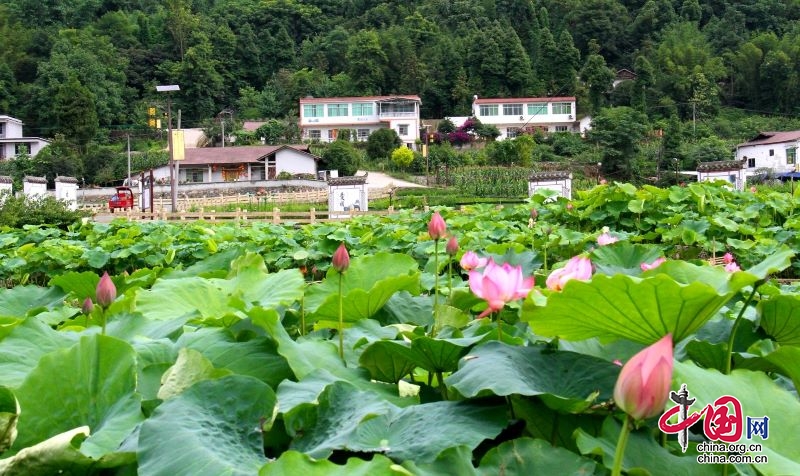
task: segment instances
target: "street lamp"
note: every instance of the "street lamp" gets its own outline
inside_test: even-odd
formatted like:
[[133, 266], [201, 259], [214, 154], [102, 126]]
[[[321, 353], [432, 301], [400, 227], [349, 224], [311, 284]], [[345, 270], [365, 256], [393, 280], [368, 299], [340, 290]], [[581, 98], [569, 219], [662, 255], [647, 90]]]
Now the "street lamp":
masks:
[[600, 181], [601, 171], [602, 163], [601, 162], [597, 162], [597, 182], [599, 185]]
[[[224, 117], [221, 117], [222, 139], [222, 148], [226, 147], [225, 146], [225, 121]], [[233, 111], [227, 109], [220, 112], [218, 116], [222, 116], [226, 114], [230, 115], [231, 119], [233, 118]]]
[[163, 92], [167, 93], [167, 108], [168, 130], [168, 149], [169, 159], [170, 179], [171, 201], [171, 210], [173, 213], [177, 211], [177, 198], [178, 194], [177, 185], [177, 177], [174, 156], [171, 114], [171, 92], [180, 90], [179, 85], [156, 85], [156, 92]]
[[673, 158], [673, 159], [675, 166], [675, 181], [677, 185], [679, 181], [678, 177], [679, 169], [679, 159], [677, 158]]

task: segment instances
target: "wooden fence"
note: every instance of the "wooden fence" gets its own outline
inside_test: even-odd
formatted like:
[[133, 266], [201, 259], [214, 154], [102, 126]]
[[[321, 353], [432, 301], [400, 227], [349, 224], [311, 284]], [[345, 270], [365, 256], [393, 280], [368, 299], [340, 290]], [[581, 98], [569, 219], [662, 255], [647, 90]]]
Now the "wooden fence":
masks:
[[313, 208], [308, 211], [290, 212], [282, 211], [275, 206], [271, 211], [248, 211], [240, 208], [233, 212], [220, 212], [212, 210], [206, 211], [202, 208], [196, 211], [181, 211], [173, 213], [163, 210], [155, 212], [139, 212], [131, 210], [110, 215], [113, 218], [123, 218], [129, 221], [156, 220], [169, 221], [189, 221], [202, 220], [211, 222], [222, 221], [228, 221], [245, 222], [249, 220], [270, 222], [275, 224], [288, 223], [297, 223], [304, 224], [340, 220], [363, 215], [385, 215], [394, 213], [394, 208], [390, 207], [386, 210], [351, 211], [345, 212], [330, 212], [326, 210], [319, 211]]
[[[327, 203], [329, 190], [326, 188], [303, 191], [266, 193], [261, 195], [244, 193], [225, 195], [194, 197], [178, 197], [177, 202], [178, 211], [195, 210], [210, 207], [220, 207], [229, 205], [246, 204], [266, 209], [275, 205], [290, 203]], [[370, 200], [388, 197], [393, 191], [393, 186], [384, 188], [372, 188], [368, 189]], [[84, 203], [79, 205], [79, 208], [97, 213], [99, 212], [108, 211], [107, 203]], [[154, 197], [154, 210], [163, 210], [171, 205], [171, 197]]]

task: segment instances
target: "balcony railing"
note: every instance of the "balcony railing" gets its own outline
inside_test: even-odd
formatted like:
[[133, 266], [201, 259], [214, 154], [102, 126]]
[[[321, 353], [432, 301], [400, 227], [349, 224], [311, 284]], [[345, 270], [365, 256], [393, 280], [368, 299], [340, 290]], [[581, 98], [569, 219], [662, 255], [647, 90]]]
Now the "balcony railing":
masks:
[[382, 111], [378, 117], [385, 118], [413, 118], [417, 117], [417, 112], [402, 112], [386, 111]]

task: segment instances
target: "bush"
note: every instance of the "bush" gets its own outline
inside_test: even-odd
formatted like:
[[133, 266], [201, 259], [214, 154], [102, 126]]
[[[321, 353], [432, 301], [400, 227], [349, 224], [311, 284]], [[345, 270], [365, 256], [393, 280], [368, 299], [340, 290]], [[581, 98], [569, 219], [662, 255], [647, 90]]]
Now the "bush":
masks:
[[5, 226], [13, 228], [20, 228], [27, 225], [49, 225], [64, 229], [83, 218], [91, 215], [88, 211], [74, 211], [67, 209], [67, 203], [49, 196], [45, 197], [12, 196], [4, 195], [0, 197], [2, 201], [0, 207], [0, 226]]

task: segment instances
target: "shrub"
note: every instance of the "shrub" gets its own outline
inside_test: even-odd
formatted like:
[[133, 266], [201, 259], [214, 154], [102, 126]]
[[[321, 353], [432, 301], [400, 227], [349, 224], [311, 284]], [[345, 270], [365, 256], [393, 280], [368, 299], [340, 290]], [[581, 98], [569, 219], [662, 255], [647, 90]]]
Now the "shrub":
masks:
[[3, 195], [0, 199], [2, 203], [0, 207], [0, 226], [7, 226], [13, 228], [20, 228], [27, 225], [49, 225], [64, 229], [84, 217], [90, 216], [90, 212], [68, 210], [66, 202], [50, 197], [9, 196]]

